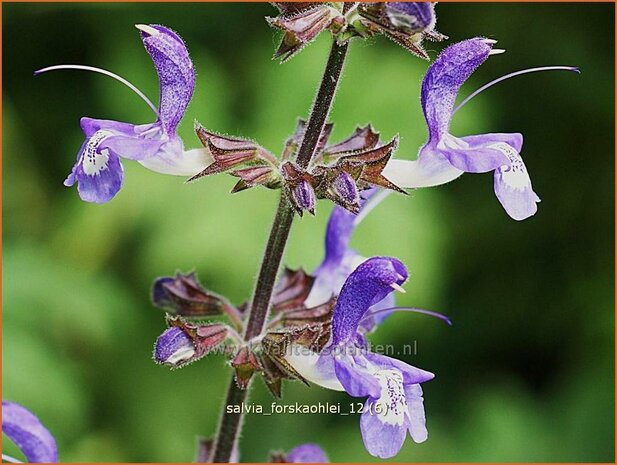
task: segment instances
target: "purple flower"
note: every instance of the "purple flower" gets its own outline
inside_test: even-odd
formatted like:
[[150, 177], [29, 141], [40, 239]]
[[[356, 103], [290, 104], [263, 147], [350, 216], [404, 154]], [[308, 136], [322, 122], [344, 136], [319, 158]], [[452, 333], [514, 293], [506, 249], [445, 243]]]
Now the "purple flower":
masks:
[[[330, 216], [326, 230], [325, 247], [325, 256], [321, 264], [313, 273], [315, 280], [305, 304], [308, 308], [325, 303], [333, 296], [338, 295], [345, 281], [355, 268], [367, 259], [350, 247], [350, 240], [355, 228], [388, 192], [375, 189], [363, 191], [362, 207], [358, 215], [353, 214], [341, 207], [335, 206]], [[377, 316], [365, 318], [361, 325], [364, 330], [369, 331], [373, 329], [376, 324], [381, 323], [390, 313], [381, 310]], [[371, 307], [372, 312], [394, 307], [395, 303], [394, 295], [390, 294], [383, 300]]]
[[324, 451], [317, 445], [308, 443], [297, 446], [288, 453], [285, 461], [288, 463], [328, 463], [329, 461]]
[[[2, 432], [12, 441], [18, 446], [25, 456], [28, 462], [41, 463], [47, 463], [58, 462], [58, 457], [57, 448], [55, 440], [51, 434], [42, 424], [34, 414], [18, 404], [8, 401], [2, 401]], [[3, 455], [3, 460], [10, 461], [16, 461], [16, 460]]]
[[[535, 214], [540, 200], [534, 191], [525, 165], [520, 155], [524, 137], [518, 133], [495, 133], [456, 137], [449, 133], [450, 121], [455, 111], [463, 105], [454, 108], [455, 99], [462, 85], [469, 77], [490, 55], [503, 52], [503, 50], [493, 49], [494, 39], [474, 38], [454, 44], [444, 50], [429, 68], [422, 83], [421, 102], [429, 133], [428, 142], [421, 148], [416, 161], [391, 160], [384, 171], [386, 177], [399, 186], [410, 188], [436, 186], [452, 181], [464, 173], [477, 173], [494, 172], [494, 192], [508, 214], [515, 220], [523, 220]], [[549, 67], [525, 71], [553, 69], [577, 70], [569, 67]]]
[[286, 356], [287, 361], [306, 379], [329, 389], [344, 390], [352, 397], [367, 397], [360, 422], [361, 433], [367, 451], [378, 458], [389, 458], [399, 453], [408, 431], [415, 443], [427, 440], [422, 392], [420, 384], [433, 378], [433, 374], [392, 358], [370, 352], [366, 347], [365, 339], [358, 332], [361, 322], [373, 304], [382, 300], [394, 290], [400, 289], [407, 278], [407, 270], [399, 260], [386, 257], [374, 257], [365, 261], [347, 278], [338, 298], [332, 319], [332, 340], [318, 355], [297, 345], [292, 345]]
[[67, 187], [78, 183], [78, 193], [83, 201], [98, 203], [104, 203], [112, 199], [122, 186], [124, 173], [120, 157], [137, 161], [147, 168], [165, 174], [191, 176], [203, 170], [212, 160], [204, 149], [185, 151], [182, 140], [176, 135], [176, 129], [191, 99], [195, 84], [195, 73], [184, 42], [174, 31], [159, 25], [137, 25], [146, 50], [152, 58], [160, 82], [160, 100], [158, 109], [136, 88], [126, 80], [108, 71], [86, 66], [72, 65], [53, 66], [38, 71], [34, 74], [60, 69], [79, 69], [103, 73], [122, 82], [142, 97], [158, 116], [154, 123], [138, 125], [108, 120], [82, 118], [80, 124], [86, 138], [77, 155], [77, 161], [64, 183]]

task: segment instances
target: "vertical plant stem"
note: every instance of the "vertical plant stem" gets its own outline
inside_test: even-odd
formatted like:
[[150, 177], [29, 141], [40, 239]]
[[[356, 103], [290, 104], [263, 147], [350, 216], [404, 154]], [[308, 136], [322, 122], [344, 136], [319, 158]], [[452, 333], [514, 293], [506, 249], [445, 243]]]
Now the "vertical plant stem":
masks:
[[[293, 211], [284, 193], [282, 192], [260, 268], [249, 310], [244, 338], [247, 342], [261, 333], [267, 320], [273, 289], [285, 249], [293, 220]], [[303, 140], [296, 161], [303, 168], [307, 168], [313, 156], [330, 111], [346, 56], [348, 44], [338, 45], [335, 40], [332, 45], [326, 66], [317, 95], [313, 104]], [[229, 462], [232, 454], [236, 449], [243, 418], [243, 413], [229, 413], [226, 406], [238, 406], [246, 401], [250, 384], [246, 390], [239, 389], [232, 375], [229, 386], [226, 400], [214, 444], [213, 459], [215, 463]]]
[[334, 42], [332, 46], [318, 93], [313, 105], [310, 118], [307, 124], [305, 135], [301, 144], [296, 161], [301, 168], [307, 168], [314, 154], [316, 147], [325, 125], [329, 114], [347, 53], [348, 44], [338, 45]]

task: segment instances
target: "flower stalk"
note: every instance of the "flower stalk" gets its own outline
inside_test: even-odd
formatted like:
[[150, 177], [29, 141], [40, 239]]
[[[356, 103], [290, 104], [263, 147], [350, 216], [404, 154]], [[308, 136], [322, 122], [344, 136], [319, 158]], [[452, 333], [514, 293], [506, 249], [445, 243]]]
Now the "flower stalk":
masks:
[[[294, 212], [284, 192], [282, 191], [260, 268], [249, 310], [244, 338], [246, 342], [260, 335], [267, 320], [273, 290], [293, 221]], [[300, 167], [307, 168], [316, 152], [316, 148], [330, 112], [347, 53], [348, 43], [340, 45], [333, 41], [328, 59], [317, 94], [312, 107], [304, 136], [296, 160]], [[243, 418], [243, 413], [227, 413], [226, 405], [238, 405], [246, 401], [250, 385], [243, 391], [231, 377], [223, 411], [215, 440], [212, 461], [216, 463], [224, 463], [229, 462], [236, 449]]]

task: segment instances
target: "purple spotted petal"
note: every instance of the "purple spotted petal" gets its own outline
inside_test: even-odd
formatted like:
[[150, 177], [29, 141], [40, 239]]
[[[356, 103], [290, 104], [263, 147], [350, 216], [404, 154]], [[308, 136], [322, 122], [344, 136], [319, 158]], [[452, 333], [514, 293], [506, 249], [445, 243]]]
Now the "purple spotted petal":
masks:
[[505, 143], [499, 143], [494, 146], [507, 155], [510, 161], [510, 165], [499, 168], [494, 173], [494, 190], [498, 199], [510, 217], [516, 220], [520, 221], [534, 215], [537, 211], [537, 204], [541, 200], [533, 190], [530, 178], [525, 165], [517, 150], [513, 147]]
[[405, 392], [408, 408], [409, 428], [408, 426], [409, 432], [414, 442], [419, 443], [426, 441], [428, 437], [428, 432], [426, 426], [426, 420], [423, 399], [423, 394], [421, 386], [418, 384], [405, 385]]
[[15, 403], [7, 401], [2, 401], [2, 432], [17, 445], [24, 454], [28, 462], [39, 463], [54, 463], [58, 461], [58, 457], [57, 448], [55, 440], [51, 434], [41, 423], [36, 416], [23, 407]]
[[303, 444], [296, 447], [289, 452], [286, 457], [286, 461], [289, 463], [328, 463], [328, 458], [323, 450], [317, 444]]
[[364, 411], [360, 419], [360, 427], [364, 444], [368, 452], [372, 455], [383, 459], [395, 456], [400, 450], [403, 444], [407, 434], [407, 426], [404, 418], [402, 424], [390, 424], [383, 421], [381, 416], [374, 411], [378, 402], [374, 399], [369, 398], [365, 403]]
[[99, 144], [106, 133], [99, 131], [83, 143], [71, 172], [64, 182], [65, 186], [69, 187], [78, 182], [78, 192], [81, 199], [87, 202], [104, 203], [112, 199], [122, 186], [124, 173], [123, 167], [117, 155], [109, 149], [99, 150]]
[[385, 11], [388, 18], [393, 26], [406, 29], [412, 32], [421, 32], [427, 29], [432, 29], [435, 24], [436, 18], [434, 10], [434, 4], [427, 2], [385, 2]]
[[429, 68], [422, 83], [421, 96], [421, 102], [429, 131], [429, 142], [437, 143], [448, 132], [455, 100], [461, 86], [478, 67], [487, 59], [492, 48], [491, 42], [481, 38], [474, 38], [451, 45], [442, 52]]
[[355, 269], [347, 279], [341, 290], [333, 313], [332, 324], [332, 335], [334, 344], [354, 340], [359, 324], [365, 314], [371, 306], [382, 300], [395, 289], [391, 286], [404, 283], [408, 275], [405, 267], [398, 259], [386, 257], [375, 257], [367, 260]]
[[172, 135], [184, 114], [193, 94], [195, 83], [195, 72], [186, 47], [181, 38], [173, 31], [163, 26], [157, 25], [139, 26], [142, 40], [146, 49], [153, 61], [159, 78], [160, 88], [160, 97], [159, 110], [160, 120], [166, 133]]

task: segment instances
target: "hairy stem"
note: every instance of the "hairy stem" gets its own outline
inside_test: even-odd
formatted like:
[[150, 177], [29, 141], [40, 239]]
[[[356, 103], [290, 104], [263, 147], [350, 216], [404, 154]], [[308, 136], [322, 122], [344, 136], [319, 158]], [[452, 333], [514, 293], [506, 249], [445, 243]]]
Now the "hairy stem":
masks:
[[[263, 258], [250, 306], [244, 339], [248, 341], [262, 333], [268, 316], [272, 294], [292, 224], [294, 213], [284, 193], [282, 192]], [[348, 44], [340, 45], [333, 42], [319, 89], [311, 110], [305, 133], [296, 161], [303, 169], [309, 166], [330, 111], [346, 56]], [[228, 413], [227, 405], [239, 405], [246, 400], [250, 386], [245, 390], [239, 389], [232, 375], [214, 446], [213, 463], [229, 462], [233, 452], [237, 449], [237, 443], [243, 419], [243, 413]]]
[[307, 168], [313, 156], [328, 117], [339, 80], [347, 52], [348, 44], [338, 46], [335, 41], [332, 47], [317, 96], [314, 102], [310, 118], [307, 124], [305, 135], [297, 155], [297, 162], [300, 167]]

